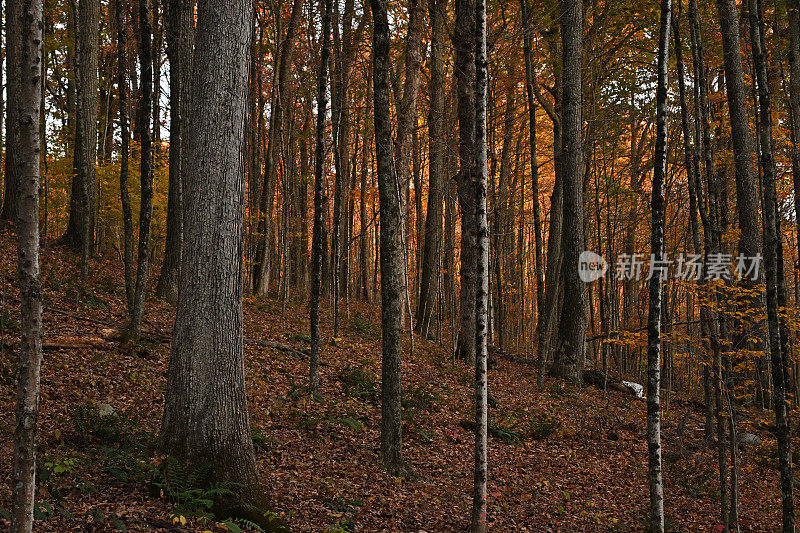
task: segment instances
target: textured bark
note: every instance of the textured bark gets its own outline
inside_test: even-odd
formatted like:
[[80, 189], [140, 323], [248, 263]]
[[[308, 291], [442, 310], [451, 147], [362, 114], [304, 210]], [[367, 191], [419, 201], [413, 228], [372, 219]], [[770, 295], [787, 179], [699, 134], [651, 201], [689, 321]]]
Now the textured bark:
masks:
[[137, 262], [133, 301], [133, 307], [129, 309], [130, 321], [128, 334], [133, 338], [138, 337], [143, 319], [146, 296], [146, 286], [149, 268], [150, 254], [150, 229], [152, 216], [153, 184], [152, 140], [151, 123], [152, 119], [153, 63], [151, 37], [152, 33], [149, 0], [139, 0], [139, 65], [141, 76], [139, 105], [137, 111], [137, 127], [139, 132], [140, 150], [140, 179], [141, 187]]
[[445, 18], [446, 0], [428, 0], [429, 16], [432, 28], [431, 36], [429, 93], [430, 101], [428, 118], [429, 156], [429, 175], [427, 211], [425, 220], [424, 243], [421, 270], [419, 299], [416, 328], [419, 333], [430, 339], [436, 338], [435, 318], [439, 308], [441, 289], [441, 265], [443, 230], [443, 190], [445, 167], [444, 168], [445, 107], [444, 94], [441, 88], [445, 86], [444, 73], [445, 46], [443, 40], [446, 34], [446, 23]]
[[401, 323], [403, 312], [403, 268], [404, 254], [402, 248], [400, 227], [401, 221], [401, 210], [400, 193], [395, 174], [392, 145], [390, 113], [389, 63], [390, 34], [386, 0], [371, 0], [373, 27], [373, 85], [375, 142], [378, 176], [380, 212], [380, 251], [382, 328], [381, 439], [381, 454], [384, 466], [391, 476], [407, 473], [402, 454], [401, 363]]
[[325, 162], [325, 120], [327, 109], [328, 64], [330, 56], [330, 43], [332, 0], [324, 0], [322, 47], [317, 84], [317, 111], [315, 141], [315, 160], [314, 217], [312, 239], [311, 279], [310, 296], [310, 329], [311, 341], [310, 364], [310, 385], [312, 392], [317, 393], [319, 382], [319, 373], [318, 369], [320, 346], [319, 309], [320, 301], [323, 227], [324, 168]]
[[[790, 46], [788, 55], [790, 70], [790, 80], [789, 87], [790, 99], [791, 137], [793, 150], [792, 155], [792, 168], [794, 192], [794, 204], [796, 213], [800, 213], [800, 0], [789, 0], [787, 7], [788, 11]], [[798, 228], [797, 235], [798, 253], [800, 253], [800, 216], [796, 216], [796, 223]]]
[[764, 225], [764, 254], [766, 274], [767, 319], [773, 380], [773, 407], [775, 412], [782, 507], [782, 529], [784, 533], [794, 532], [795, 514], [793, 496], [792, 456], [790, 430], [786, 408], [786, 376], [788, 372], [788, 356], [786, 339], [782, 337], [787, 333], [780, 324], [779, 309], [781, 305], [783, 255], [780, 243], [781, 229], [776, 189], [775, 163], [772, 150], [772, 113], [767, 64], [765, 56], [763, 32], [763, 16], [754, 0], [749, 0], [749, 6], [752, 35], [753, 60], [758, 89], [760, 149], [760, 161], [763, 174], [762, 185]]
[[18, 182], [18, 197], [15, 202], [19, 208], [17, 222], [18, 248], [18, 270], [20, 297], [20, 323], [21, 339], [19, 350], [18, 384], [12, 490], [13, 505], [10, 530], [14, 533], [28, 533], [32, 531], [35, 487], [37, 427], [42, 351], [42, 290], [39, 261], [39, 188], [41, 88], [42, 64], [42, 16], [43, 8], [41, 0], [24, 0], [12, 11], [18, 15], [14, 22], [19, 32], [19, 79], [12, 85], [9, 100], [18, 103], [16, 122], [7, 124], [17, 131], [17, 147], [19, 151], [15, 159]]
[[82, 276], [87, 274], [89, 256], [93, 242], [96, 204], [95, 195], [95, 168], [97, 137], [98, 52], [99, 44], [99, 0], [77, 0], [76, 67], [75, 77], [76, 91], [74, 173], [70, 202], [69, 222], [63, 239], [64, 243], [81, 253]]
[[585, 331], [586, 296], [584, 283], [578, 277], [578, 258], [583, 248], [584, 231], [583, 218], [583, 174], [584, 170], [582, 140], [582, 87], [581, 64], [583, 11], [580, 0], [560, 0], [563, 55], [562, 151], [563, 165], [563, 223], [562, 240], [564, 297], [558, 331], [558, 343], [554, 358], [552, 374], [580, 382], [580, 370], [583, 366]]
[[187, 134], [189, 89], [192, 61], [194, 33], [194, 0], [168, 0], [167, 14], [167, 54], [170, 65], [170, 103], [169, 176], [165, 248], [164, 259], [156, 288], [156, 294], [173, 304], [177, 303], [178, 281], [183, 237], [182, 214], [182, 177], [185, 170], [186, 161], [184, 140]]
[[[662, 466], [660, 394], [661, 376], [661, 330], [663, 279], [661, 270], [655, 270], [650, 281], [649, 294], [647, 361], [648, 375], [647, 392], [648, 479], [650, 498], [649, 531], [660, 533], [665, 531]], [[651, 207], [652, 222], [651, 257], [665, 260], [665, 178], [667, 166], [668, 135], [668, 87], [669, 47], [672, 0], [661, 0], [661, 9], [657, 75], [656, 142], [655, 147]]]
[[236, 482], [235, 496], [217, 501], [217, 517], [229, 514], [243, 516], [269, 530], [282, 530], [281, 526], [263, 515], [266, 497], [259, 484], [248, 414], [243, 352], [242, 278], [245, 165], [244, 161], [248, 74], [252, 36], [253, 4], [245, 0], [201, 0], [198, 4], [196, 45], [191, 83], [191, 98], [188, 135], [186, 139], [187, 161], [184, 185], [184, 243], [177, 309], [168, 375], [162, 435], [162, 449], [192, 469], [210, 463], [210, 482]]
[[133, 242], [133, 227], [129, 188], [128, 184], [130, 136], [128, 113], [128, 94], [126, 57], [125, 50], [127, 42], [126, 27], [124, 18], [122, 0], [115, 0], [115, 14], [117, 35], [118, 90], [120, 133], [120, 195], [123, 218], [123, 261], [126, 302], [128, 309], [133, 309], [134, 305]]
[[455, 50], [455, 70], [457, 86], [459, 137], [459, 170], [456, 176], [458, 199], [461, 212], [460, 300], [460, 311], [459, 328], [456, 351], [456, 357], [464, 360], [471, 365], [475, 363], [475, 310], [476, 292], [475, 273], [477, 257], [475, 229], [475, 179], [474, 175], [475, 149], [475, 96], [474, 92], [475, 72], [475, 0], [455, 0], [456, 19], [453, 43]]
[[759, 218], [757, 184], [752, 168], [752, 151], [749, 124], [747, 94], [743, 79], [738, 11], [735, 0], [716, 0], [719, 17], [724, 59], [726, 91], [730, 116], [731, 134], [736, 171], [737, 210], [740, 230], [739, 252], [748, 257], [755, 257], [761, 250], [761, 242], [758, 222]]
[[285, 111], [289, 104], [290, 78], [293, 53], [304, 0], [293, 0], [291, 15], [284, 39], [280, 44], [277, 69], [275, 97], [271, 105], [269, 136], [265, 162], [264, 181], [259, 210], [258, 232], [259, 236], [254, 267], [254, 292], [259, 295], [266, 295], [270, 285], [270, 249], [273, 239], [272, 210], [276, 187], [277, 173], [282, 147], [286, 141], [284, 131], [287, 125], [287, 120], [284, 115]]
[[488, 431], [487, 340], [489, 313], [488, 305], [489, 293], [489, 230], [487, 216], [487, 86], [486, 5], [485, 0], [477, 0], [475, 15], [476, 21], [475, 64], [476, 78], [475, 103], [475, 120], [476, 148], [475, 152], [476, 196], [475, 223], [476, 227], [477, 255], [475, 353], [475, 429], [473, 500], [470, 533], [482, 533], [486, 532], [487, 508], [487, 435]]
[[20, 78], [20, 72], [22, 28], [21, 24], [12, 24], [8, 22], [20, 20], [22, 5], [22, 0], [8, 0], [6, 4], [6, 86], [7, 94], [6, 117], [6, 141], [3, 203], [0, 212], [0, 228], [7, 223], [16, 223], [19, 210], [18, 200], [19, 196], [18, 185], [19, 179], [17, 175], [18, 167], [16, 156], [19, 152], [17, 141], [19, 132], [9, 125], [18, 124], [19, 103], [16, 99], [21, 94], [21, 90], [18, 86]]

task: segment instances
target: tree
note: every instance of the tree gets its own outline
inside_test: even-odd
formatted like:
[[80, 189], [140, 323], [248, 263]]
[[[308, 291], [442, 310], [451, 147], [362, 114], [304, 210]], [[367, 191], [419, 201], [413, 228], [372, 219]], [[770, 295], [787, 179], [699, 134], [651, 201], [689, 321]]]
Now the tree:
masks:
[[459, 131], [459, 169], [456, 176], [458, 199], [461, 212], [460, 308], [460, 315], [456, 357], [462, 359], [471, 365], [475, 363], [474, 342], [475, 334], [476, 268], [475, 213], [475, 179], [474, 175], [475, 151], [475, 49], [475, 0], [456, 0], [455, 5], [456, 17], [453, 43], [455, 50], [455, 72], [457, 83], [457, 103]]
[[390, 69], [390, 34], [386, 0], [371, 0], [373, 27], [373, 108], [380, 211], [380, 261], [381, 283], [382, 358], [381, 413], [381, 455], [384, 467], [390, 475], [403, 475], [407, 472], [402, 453], [401, 362], [401, 322], [403, 314], [403, 267], [404, 255], [400, 234], [401, 215], [400, 188], [395, 175], [391, 130], [389, 73]]
[[190, 122], [186, 140], [187, 162], [184, 186], [184, 245], [179, 286], [179, 295], [167, 381], [165, 408], [161, 434], [163, 450], [189, 468], [209, 465], [208, 483], [234, 483], [234, 495], [216, 500], [215, 516], [242, 516], [272, 531], [285, 529], [275, 520], [268, 520], [264, 515], [266, 499], [258, 478], [248, 412], [244, 370], [242, 290], [243, 268], [243, 219], [245, 168], [244, 162], [248, 72], [252, 37], [253, 3], [246, 0], [202, 0], [198, 3], [195, 52], [191, 82]]
[[489, 289], [489, 232], [487, 216], [487, 87], [488, 67], [486, 41], [486, 0], [477, 0], [475, 15], [476, 24], [475, 57], [476, 86], [475, 91], [476, 108], [475, 114], [476, 154], [475, 163], [476, 179], [475, 218], [477, 250], [476, 325], [475, 350], [476, 359], [474, 372], [475, 380], [475, 419], [474, 474], [473, 503], [471, 519], [471, 533], [482, 533], [486, 532], [487, 498], [487, 449], [488, 415], [487, 362], [488, 357], [487, 342], [489, 311], [488, 307]]
[[[19, 103], [13, 99], [22, 92], [16, 86], [19, 82], [20, 77], [21, 31], [18, 25], [6, 23], [6, 85], [7, 95], [6, 118], [6, 139], [4, 185], [3, 203], [0, 212], [0, 228], [7, 223], [16, 223], [19, 209], [17, 201], [19, 196], [18, 185], [19, 179], [16, 173], [18, 166], [15, 159], [19, 149], [16, 144], [18, 133], [16, 129], [8, 126], [18, 122], [17, 116]], [[9, 0], [6, 5], [6, 22], [20, 19], [21, 4], [19, 0]]]
[[175, 304], [177, 300], [179, 271], [183, 236], [182, 216], [182, 177], [186, 163], [184, 140], [187, 134], [189, 89], [192, 61], [194, 30], [194, 0], [168, 0], [167, 5], [167, 54], [170, 65], [170, 128], [169, 151], [169, 181], [166, 232], [164, 259], [156, 288], [156, 294]]
[[782, 531], [786, 533], [795, 532], [791, 437], [787, 413], [786, 391], [789, 362], [784, 328], [779, 313], [783, 291], [782, 266], [781, 227], [776, 188], [775, 163], [772, 148], [772, 113], [766, 54], [764, 49], [763, 16], [756, 1], [749, 0], [753, 61], [758, 91], [760, 150], [760, 160], [762, 172], [764, 255], [766, 275], [766, 297], [768, 329], [773, 381], [773, 407], [775, 415], [782, 508]]
[[69, 220], [66, 232], [63, 237], [63, 242], [81, 253], [81, 270], [84, 277], [88, 274], [88, 261], [94, 241], [95, 211], [95, 171], [97, 136], [97, 115], [99, 27], [99, 0], [77, 0], [76, 52], [75, 59], [76, 66], [75, 79], [76, 86], [74, 172], [71, 194]]
[[[647, 394], [648, 478], [650, 498], [649, 530], [658, 533], [665, 531], [661, 450], [661, 418], [660, 407], [662, 295], [665, 272], [651, 267], [653, 274], [650, 282], [649, 295], [647, 362], [648, 373]], [[672, 4], [671, 0], [661, 0], [661, 13], [657, 71], [656, 138], [651, 206], [652, 222], [651, 261], [665, 262], [665, 202], [664, 195], [668, 148], [668, 90], [669, 46]]]
[[20, 321], [21, 341], [19, 347], [18, 388], [14, 442], [13, 487], [13, 509], [10, 529], [14, 533], [28, 533], [32, 532], [36, 470], [36, 454], [41, 362], [42, 358], [42, 289], [39, 258], [39, 172], [41, 146], [39, 128], [41, 108], [42, 46], [42, 20], [43, 8], [41, 0], [23, 0], [11, 12], [18, 16], [8, 27], [19, 33], [15, 38], [19, 44], [19, 80], [10, 86], [9, 100], [17, 103], [16, 122], [7, 124], [17, 131], [17, 145], [19, 152], [15, 158], [18, 196], [15, 202], [19, 208], [17, 216], [18, 251], [18, 272], [20, 295]]
[[558, 344], [551, 371], [555, 375], [580, 382], [580, 371], [583, 367], [586, 301], [585, 287], [578, 274], [578, 260], [583, 247], [583, 175], [584, 171], [582, 137], [582, 82], [581, 69], [583, 13], [581, 0], [560, 0], [563, 55], [563, 92], [562, 115], [563, 200], [562, 263], [564, 294], [558, 333]]
[[443, 206], [444, 168], [445, 104], [444, 93], [439, 89], [445, 85], [443, 72], [445, 48], [443, 41], [446, 31], [445, 11], [447, 0], [429, 0], [429, 16], [432, 28], [431, 36], [429, 93], [430, 101], [428, 117], [429, 157], [429, 171], [428, 200], [425, 227], [416, 329], [419, 333], [430, 339], [435, 338], [436, 332], [434, 320], [439, 303], [441, 272], [441, 263], [443, 231]]
[[120, 139], [120, 195], [123, 217], [123, 262], [126, 303], [129, 310], [134, 308], [133, 237], [133, 224], [129, 189], [128, 184], [130, 135], [127, 98], [128, 88], [125, 46], [127, 42], [122, 0], [117, 0], [115, 4], [115, 15], [117, 30], [118, 95], [119, 105]]
[[317, 392], [319, 383], [319, 373], [318, 369], [320, 346], [319, 309], [320, 303], [323, 224], [323, 210], [325, 151], [325, 120], [327, 109], [328, 64], [330, 57], [330, 43], [332, 0], [323, 0], [322, 47], [317, 84], [317, 119], [315, 141], [315, 161], [314, 212], [312, 242], [311, 277], [310, 300], [310, 329], [311, 341], [310, 364], [310, 386], [313, 394]]

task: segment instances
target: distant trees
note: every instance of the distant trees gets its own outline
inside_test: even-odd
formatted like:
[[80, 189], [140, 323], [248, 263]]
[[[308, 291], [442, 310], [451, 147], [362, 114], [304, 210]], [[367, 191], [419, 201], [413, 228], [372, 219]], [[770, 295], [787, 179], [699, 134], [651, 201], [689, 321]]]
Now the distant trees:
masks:
[[16, 425], [14, 433], [14, 453], [12, 491], [13, 506], [11, 520], [11, 533], [30, 533], [33, 525], [34, 496], [36, 489], [36, 457], [41, 363], [42, 357], [42, 316], [43, 296], [39, 256], [39, 191], [41, 142], [39, 128], [41, 112], [42, 68], [42, 28], [43, 6], [41, 0], [12, 0], [12, 23], [7, 25], [18, 47], [19, 77], [9, 88], [8, 98], [16, 107], [13, 115], [15, 122], [6, 124], [15, 131], [15, 145], [18, 151], [14, 157], [17, 198], [11, 199], [18, 207], [17, 216], [18, 282], [20, 294], [20, 322], [21, 340], [18, 351]]

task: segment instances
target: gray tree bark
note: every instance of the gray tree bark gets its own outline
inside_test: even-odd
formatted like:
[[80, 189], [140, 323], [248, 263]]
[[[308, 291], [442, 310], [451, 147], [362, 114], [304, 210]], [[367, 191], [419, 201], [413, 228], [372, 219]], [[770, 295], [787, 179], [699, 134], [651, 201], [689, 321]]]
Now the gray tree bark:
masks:
[[[647, 365], [648, 370], [647, 395], [648, 480], [650, 497], [649, 530], [655, 533], [663, 533], [665, 529], [662, 467], [660, 394], [661, 376], [661, 338], [662, 296], [665, 274], [656, 269], [650, 281], [649, 294]], [[651, 206], [652, 223], [651, 260], [665, 261], [665, 179], [667, 167], [668, 136], [668, 90], [669, 46], [672, 4], [671, 0], [661, 0], [661, 8], [657, 76], [656, 138]]]
[[42, 353], [42, 291], [39, 260], [39, 189], [41, 88], [42, 64], [42, 20], [43, 6], [41, 0], [23, 0], [10, 12], [18, 16], [7, 26], [18, 34], [20, 76], [8, 94], [9, 100], [17, 103], [16, 122], [7, 125], [16, 130], [18, 153], [15, 157], [18, 197], [15, 201], [19, 209], [17, 217], [18, 253], [18, 272], [20, 295], [20, 322], [21, 340], [19, 348], [18, 387], [16, 414], [12, 492], [13, 503], [11, 529], [12, 533], [28, 533], [32, 532], [35, 487], [37, 427], [39, 406], [40, 372]]
[[371, 0], [373, 27], [373, 85], [375, 142], [378, 176], [380, 215], [380, 259], [382, 314], [382, 379], [381, 402], [381, 454], [384, 467], [390, 475], [403, 475], [407, 472], [402, 453], [401, 362], [401, 325], [404, 298], [403, 271], [404, 254], [401, 239], [401, 211], [400, 192], [395, 173], [391, 129], [389, 73], [390, 34], [386, 0]]
[[563, 223], [562, 240], [564, 295], [558, 332], [558, 343], [551, 372], [557, 376], [579, 381], [584, 357], [586, 298], [585, 287], [578, 275], [578, 258], [583, 248], [583, 175], [584, 169], [582, 139], [582, 82], [581, 67], [583, 10], [581, 0], [560, 0], [563, 54], [562, 152], [563, 164]]
[[766, 276], [767, 317], [773, 380], [773, 404], [776, 420], [782, 508], [782, 531], [786, 533], [795, 532], [795, 516], [793, 490], [791, 436], [786, 408], [786, 386], [788, 370], [788, 356], [786, 339], [781, 337], [787, 333], [781, 325], [779, 314], [782, 286], [782, 268], [783, 256], [780, 241], [782, 233], [777, 199], [775, 165], [772, 149], [772, 113], [767, 64], [764, 47], [763, 26], [763, 16], [755, 0], [749, 0], [750, 20], [751, 24], [753, 61], [758, 89], [760, 149], [760, 161], [763, 174], [762, 182], [764, 237], [764, 253]]
[[187, 134], [189, 89], [192, 63], [194, 32], [194, 0], [168, 0], [166, 17], [167, 35], [167, 54], [170, 65], [170, 128], [169, 151], [169, 176], [166, 233], [164, 258], [156, 288], [156, 294], [173, 304], [177, 303], [178, 283], [183, 234], [182, 217], [182, 176], [185, 171], [186, 161], [184, 143]]
[[20, 24], [11, 24], [7, 21], [20, 20], [22, 5], [21, 0], [8, 0], [6, 4], [6, 87], [7, 93], [6, 116], [6, 141], [3, 203], [0, 212], [0, 228], [8, 223], [16, 223], [19, 211], [18, 200], [19, 196], [16, 155], [20, 152], [17, 145], [18, 131], [14, 128], [8, 126], [18, 123], [19, 104], [11, 97], [20, 94], [20, 90], [17, 86], [20, 80], [21, 28]]
[[264, 517], [266, 497], [259, 483], [248, 414], [243, 352], [243, 311], [242, 307], [244, 190], [245, 178], [245, 138], [248, 80], [254, 10], [253, 3], [246, 0], [200, 0], [197, 12], [196, 43], [191, 82], [191, 96], [188, 134], [186, 139], [187, 163], [184, 184], [184, 244], [179, 287], [179, 295], [168, 374], [164, 417], [161, 434], [163, 450], [189, 467], [211, 463], [210, 482], [229, 482], [237, 484], [232, 497], [220, 497], [216, 503], [215, 516], [240, 515], [270, 531], [289, 530], [276, 521]]
[[475, 364], [475, 341], [476, 262], [475, 193], [475, 88], [475, 0], [456, 0], [455, 7], [456, 17], [453, 43], [455, 50], [455, 73], [457, 81], [457, 102], [459, 133], [459, 170], [456, 176], [458, 200], [461, 212], [460, 301], [460, 314], [456, 356], [471, 365]]
[[128, 113], [128, 102], [127, 67], [125, 49], [127, 41], [127, 33], [124, 18], [122, 0], [115, 0], [115, 15], [117, 34], [118, 91], [120, 132], [120, 195], [123, 217], [123, 261], [125, 289], [127, 309], [134, 309], [134, 282], [133, 259], [134, 255], [133, 242], [133, 227], [129, 188], [128, 184], [130, 136]]
[[429, 0], [428, 5], [432, 30], [431, 34], [429, 96], [430, 100], [428, 117], [429, 157], [429, 169], [428, 200], [425, 224], [423, 256], [421, 268], [420, 288], [416, 327], [418, 332], [431, 340], [436, 337], [435, 319], [439, 306], [441, 290], [441, 251], [443, 235], [443, 195], [444, 173], [445, 103], [442, 89], [445, 85], [444, 72], [445, 47], [443, 41], [447, 30], [445, 16], [447, 0]]
[[95, 171], [97, 136], [97, 116], [99, 28], [99, 0], [77, 0], [76, 52], [75, 61], [76, 109], [75, 114], [76, 120], [74, 162], [74, 176], [71, 190], [69, 220], [63, 242], [81, 253], [81, 270], [84, 277], [88, 272], [88, 260], [94, 238], [95, 212]]
[[489, 313], [488, 305], [489, 295], [489, 229], [487, 217], [487, 85], [488, 71], [486, 39], [486, 0], [477, 0], [475, 13], [476, 27], [475, 50], [475, 70], [476, 74], [475, 97], [475, 174], [476, 178], [475, 219], [477, 248], [476, 283], [475, 374], [475, 424], [473, 499], [470, 533], [482, 533], [486, 532], [487, 510], [487, 478], [488, 468], [487, 457], [488, 409], [487, 366], [488, 352], [487, 340]]

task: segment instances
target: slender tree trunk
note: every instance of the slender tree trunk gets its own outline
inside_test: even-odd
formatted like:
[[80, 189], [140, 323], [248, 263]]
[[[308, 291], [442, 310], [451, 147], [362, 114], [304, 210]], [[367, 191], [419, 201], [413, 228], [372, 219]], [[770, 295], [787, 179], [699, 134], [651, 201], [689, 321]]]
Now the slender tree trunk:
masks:
[[583, 247], [584, 232], [583, 207], [583, 175], [584, 169], [582, 139], [582, 84], [581, 67], [583, 12], [581, 0], [560, 0], [563, 56], [562, 152], [563, 162], [563, 229], [562, 238], [564, 297], [558, 331], [558, 345], [555, 353], [552, 374], [580, 382], [584, 355], [586, 299], [585, 287], [578, 275], [578, 260]]
[[18, 200], [19, 196], [18, 185], [19, 179], [17, 175], [18, 167], [16, 160], [19, 149], [17, 145], [18, 131], [10, 125], [18, 124], [19, 103], [15, 99], [22, 93], [18, 85], [20, 81], [22, 34], [21, 24], [11, 24], [10, 21], [19, 21], [21, 17], [22, 0], [8, 0], [6, 4], [6, 48], [6, 88], [7, 94], [6, 117], [6, 142], [4, 176], [4, 191], [2, 209], [0, 213], [0, 228], [8, 223], [16, 224], [19, 211]]
[[[792, 151], [792, 168], [794, 191], [795, 212], [800, 213], [800, 0], [789, 0], [787, 8], [788, 10], [790, 46], [788, 55], [790, 68], [790, 85], [789, 83]], [[800, 258], [800, 217], [796, 217], [798, 254]]]
[[115, 14], [117, 30], [118, 95], [119, 105], [120, 139], [120, 194], [123, 218], [123, 260], [125, 289], [127, 309], [134, 309], [134, 278], [133, 263], [134, 251], [132, 214], [128, 182], [129, 170], [130, 133], [128, 115], [128, 94], [126, 57], [125, 50], [127, 42], [126, 28], [123, 11], [123, 0], [115, 0]]
[[760, 130], [760, 161], [763, 174], [764, 250], [767, 290], [767, 317], [773, 380], [773, 404], [776, 420], [782, 506], [782, 532], [795, 532], [791, 439], [788, 418], [786, 411], [786, 376], [788, 372], [788, 355], [783, 337], [787, 332], [781, 327], [779, 313], [781, 286], [781, 265], [783, 258], [780, 242], [781, 234], [776, 188], [775, 164], [772, 151], [772, 114], [767, 65], [765, 56], [763, 32], [763, 16], [755, 0], [749, 0], [750, 19], [752, 31], [752, 48], [758, 91]]
[[42, 352], [42, 290], [39, 261], [39, 189], [41, 88], [42, 64], [42, 30], [43, 8], [41, 0], [22, 0], [14, 10], [18, 17], [12, 25], [14, 34], [18, 32], [20, 77], [12, 86], [14, 92], [8, 93], [9, 100], [18, 104], [17, 122], [7, 124], [17, 131], [17, 145], [19, 152], [15, 158], [18, 195], [17, 199], [18, 271], [20, 295], [20, 323], [21, 339], [19, 347], [18, 388], [14, 445], [11, 533], [28, 533], [32, 532], [35, 486], [37, 433]]
[[311, 341], [310, 364], [310, 385], [312, 393], [317, 393], [319, 384], [319, 366], [320, 343], [319, 312], [320, 301], [323, 222], [324, 171], [325, 159], [325, 119], [327, 112], [328, 63], [330, 58], [330, 43], [332, 0], [324, 0], [322, 34], [322, 49], [317, 84], [317, 117], [315, 139], [315, 161], [314, 216], [312, 241], [311, 277], [310, 300], [310, 327]]
[[81, 253], [81, 270], [84, 277], [88, 274], [88, 260], [94, 240], [95, 210], [95, 168], [97, 137], [98, 50], [99, 46], [99, 0], [77, 0], [76, 59], [75, 83], [76, 87], [76, 119], [74, 165], [74, 173], [70, 204], [69, 221], [63, 242]]
[[390, 34], [386, 0], [371, 0], [373, 24], [373, 65], [375, 142], [378, 173], [380, 212], [380, 253], [382, 322], [381, 454], [384, 468], [392, 475], [401, 475], [407, 472], [402, 456], [401, 407], [401, 323], [403, 312], [403, 269], [404, 253], [402, 249], [400, 226], [402, 222], [400, 192], [395, 174], [392, 144], [390, 114], [389, 62]]
[[156, 294], [173, 304], [177, 303], [178, 281], [183, 235], [182, 216], [182, 175], [186, 166], [184, 143], [186, 133], [191, 65], [193, 50], [194, 16], [194, 0], [168, 0], [167, 25], [167, 53], [170, 65], [170, 128], [169, 151], [169, 181], [164, 259], [156, 289]]
[[475, 416], [474, 477], [473, 500], [471, 519], [471, 533], [482, 533], [486, 532], [487, 508], [487, 436], [488, 430], [487, 347], [489, 280], [489, 232], [487, 216], [487, 87], [486, 6], [485, 0], [477, 0], [475, 15], [476, 22], [475, 57], [476, 84], [475, 97], [475, 142], [476, 208], [475, 215], [477, 250], [476, 302], [475, 371]]
[[140, 166], [141, 184], [138, 252], [135, 284], [134, 288], [133, 307], [129, 310], [131, 319], [128, 334], [133, 338], [138, 337], [143, 319], [146, 296], [146, 284], [149, 270], [150, 252], [150, 230], [152, 215], [153, 183], [152, 138], [151, 128], [152, 114], [153, 60], [152, 56], [150, 8], [148, 0], [139, 0], [139, 63], [141, 75], [139, 108], [137, 114], [137, 126], [139, 130], [140, 147]]
[[441, 252], [443, 233], [443, 190], [445, 169], [444, 165], [445, 109], [445, 96], [441, 88], [445, 86], [444, 71], [445, 48], [443, 39], [446, 34], [446, 23], [445, 18], [446, 0], [429, 0], [429, 16], [432, 28], [431, 39], [429, 93], [430, 101], [428, 118], [429, 148], [429, 179], [427, 212], [425, 222], [424, 243], [420, 284], [419, 301], [416, 326], [419, 333], [430, 339], [436, 338], [435, 317], [440, 304]]
[[460, 315], [456, 357], [464, 360], [472, 366], [475, 362], [475, 327], [476, 273], [477, 258], [475, 228], [475, 179], [474, 175], [475, 149], [475, 96], [474, 92], [475, 70], [475, 19], [475, 0], [455, 0], [456, 19], [453, 43], [455, 50], [455, 72], [457, 81], [459, 137], [459, 170], [456, 176], [458, 198], [461, 214], [460, 301]]
[[[660, 396], [661, 374], [661, 328], [663, 283], [667, 273], [650, 266], [654, 276], [650, 279], [648, 329], [647, 435], [648, 445], [648, 477], [650, 497], [650, 531], [660, 533], [664, 531], [664, 513], [661, 440], [661, 417]], [[658, 64], [656, 124], [656, 142], [651, 207], [652, 218], [651, 261], [665, 261], [665, 202], [664, 195], [668, 145], [668, 108], [668, 92], [669, 46], [672, 4], [671, 0], [661, 0], [661, 10]]]

